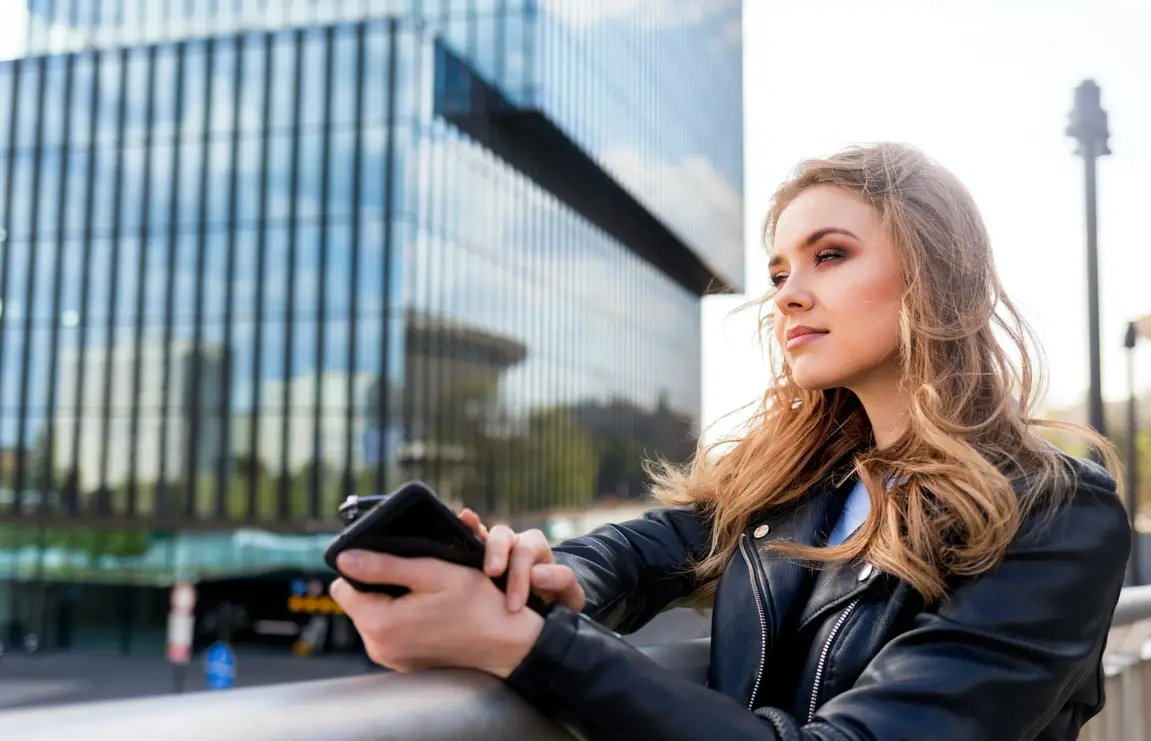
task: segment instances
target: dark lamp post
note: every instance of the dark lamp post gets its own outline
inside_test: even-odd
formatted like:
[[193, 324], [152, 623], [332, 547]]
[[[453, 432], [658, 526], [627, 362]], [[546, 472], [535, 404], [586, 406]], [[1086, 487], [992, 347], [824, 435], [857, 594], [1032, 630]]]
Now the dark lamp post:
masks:
[[1066, 133], [1079, 143], [1075, 153], [1084, 158], [1085, 174], [1089, 339], [1090, 373], [1090, 387], [1088, 401], [1088, 423], [1102, 435], [1106, 435], [1101, 386], [1100, 351], [1099, 285], [1097, 243], [1097, 227], [1096, 160], [1101, 156], [1110, 154], [1107, 113], [1101, 107], [1099, 86], [1093, 80], [1086, 80], [1076, 88], [1074, 103]]

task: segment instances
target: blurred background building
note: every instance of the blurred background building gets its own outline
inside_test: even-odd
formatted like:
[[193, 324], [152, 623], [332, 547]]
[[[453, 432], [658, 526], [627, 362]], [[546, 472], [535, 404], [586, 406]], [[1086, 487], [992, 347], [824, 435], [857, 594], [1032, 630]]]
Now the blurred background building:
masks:
[[[304, 620], [287, 609], [306, 581], [328, 578], [318, 556], [336, 528], [335, 507], [348, 493], [385, 491], [407, 478], [424, 478], [454, 504], [474, 507], [489, 519], [549, 527], [556, 538], [581, 527], [580, 513], [642, 497], [644, 458], [686, 459], [700, 431], [700, 296], [744, 287], [741, 3], [737, 0], [691, 3], [548, 0], [28, 0], [23, 50], [0, 69], [0, 642], [37, 635], [40, 648], [161, 653], [170, 584], [185, 579], [200, 583], [200, 623], [209, 631], [222, 604], [232, 604], [237, 640], [293, 642]], [[318, 648], [348, 648], [353, 640], [347, 628], [327, 633]]]

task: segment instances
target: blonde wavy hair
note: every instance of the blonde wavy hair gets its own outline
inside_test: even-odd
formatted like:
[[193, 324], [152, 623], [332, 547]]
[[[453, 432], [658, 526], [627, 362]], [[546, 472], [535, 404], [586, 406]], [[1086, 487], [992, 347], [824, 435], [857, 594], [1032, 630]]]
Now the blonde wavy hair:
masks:
[[[659, 462], [649, 467], [655, 497], [667, 505], [696, 504], [714, 523], [710, 553], [693, 566], [701, 586], [698, 599], [710, 598], [730, 556], [753, 516], [797, 502], [846, 460], [870, 491], [871, 512], [857, 532], [839, 546], [817, 547], [775, 541], [769, 547], [818, 567], [866, 558], [878, 568], [911, 584], [928, 604], [945, 598], [949, 577], [980, 574], [999, 562], [1030, 512], [1066, 502], [1074, 490], [1074, 474], [1061, 453], [1037, 433], [1040, 428], [1057, 428], [1074, 433], [1102, 454], [1108, 469], [1118, 479], [1114, 448], [1090, 428], [1031, 417], [1039, 396], [1039, 347], [1034, 334], [1003, 289], [994, 264], [989, 237], [972, 196], [952, 173], [906, 145], [886, 143], [846, 149], [828, 158], [806, 160], [776, 192], [764, 223], [764, 241], [769, 242], [782, 211], [801, 193], [814, 186], [831, 186], [849, 192], [874, 208], [899, 249], [903, 287], [898, 358], [910, 407], [910, 426], [898, 443], [881, 450], [874, 447], [870, 425], [855, 395], [843, 388], [807, 392], [795, 384], [786, 364], [773, 355], [774, 376], [743, 434], [702, 448], [685, 468]], [[772, 326], [773, 295], [759, 299], [761, 331]]]

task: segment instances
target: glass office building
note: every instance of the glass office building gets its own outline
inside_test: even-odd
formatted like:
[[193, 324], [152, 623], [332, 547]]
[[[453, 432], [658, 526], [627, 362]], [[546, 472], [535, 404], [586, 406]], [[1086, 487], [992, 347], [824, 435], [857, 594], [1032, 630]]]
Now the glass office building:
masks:
[[663, 0], [347, 0], [324, 3], [269, 0], [28, 0], [25, 34], [0, 65], [0, 578], [0, 642], [37, 635], [41, 647], [153, 651], [162, 639], [167, 587], [177, 580], [197, 581], [207, 596], [232, 584], [275, 590], [321, 571], [318, 555], [336, 527], [335, 507], [348, 493], [385, 491], [408, 478], [425, 479], [450, 501], [517, 524], [546, 524], [548, 514], [643, 496], [643, 458], [686, 459], [700, 430], [700, 296], [743, 287], [741, 3], [735, 0], [682, 3]]

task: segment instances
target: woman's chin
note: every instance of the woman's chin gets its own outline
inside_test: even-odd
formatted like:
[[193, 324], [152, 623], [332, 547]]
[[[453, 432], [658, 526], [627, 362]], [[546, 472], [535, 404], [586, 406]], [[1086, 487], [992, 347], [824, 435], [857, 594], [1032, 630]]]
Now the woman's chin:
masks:
[[822, 391], [842, 385], [841, 380], [841, 374], [833, 372], [826, 368], [812, 367], [816, 364], [801, 363], [792, 365], [791, 372], [791, 377], [796, 386], [805, 391]]
[[809, 382], [801, 382], [797, 380], [795, 384], [798, 388], [806, 392], [821, 392], [837, 386], [837, 384], [831, 383], [824, 383], [808, 381]]

